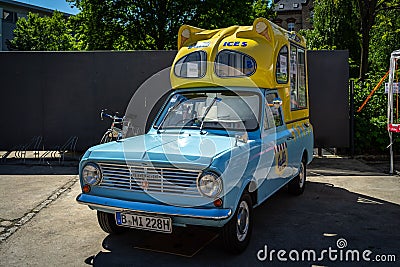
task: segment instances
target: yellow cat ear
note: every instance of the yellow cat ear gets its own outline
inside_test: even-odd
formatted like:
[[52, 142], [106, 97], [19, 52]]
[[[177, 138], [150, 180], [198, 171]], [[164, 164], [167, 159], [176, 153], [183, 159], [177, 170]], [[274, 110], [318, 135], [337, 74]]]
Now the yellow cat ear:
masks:
[[183, 25], [180, 29], [178, 33], [178, 49], [180, 49], [184, 44], [191, 36], [191, 33], [189, 27], [186, 26], [188, 25]]
[[182, 47], [186, 45], [195, 43], [195, 42], [203, 40], [207, 40], [213, 37], [216, 33], [220, 31], [220, 29], [210, 30], [206, 30], [188, 25], [182, 25], [179, 30], [178, 33], [178, 50], [182, 48]]
[[258, 18], [254, 20], [253, 25], [253, 30], [258, 34], [264, 37], [267, 41], [272, 42], [273, 42], [273, 35], [272, 26], [270, 22], [267, 19], [263, 18]]

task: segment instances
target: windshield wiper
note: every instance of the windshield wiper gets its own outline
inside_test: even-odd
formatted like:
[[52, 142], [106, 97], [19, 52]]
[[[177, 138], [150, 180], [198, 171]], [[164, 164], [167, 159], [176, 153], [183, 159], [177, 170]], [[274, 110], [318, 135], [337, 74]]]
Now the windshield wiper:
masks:
[[212, 101], [207, 107], [200, 121], [201, 121], [200, 130], [200, 134], [204, 134], [203, 130], [204, 122], [205, 119], [212, 106], [214, 105], [214, 103], [218, 101], [219, 102], [223, 99], [216, 97], [212, 100]]
[[172, 107], [170, 107], [165, 115], [157, 128], [157, 134], [160, 134], [160, 130], [166, 119], [172, 110], [173, 110], [179, 106], [184, 100], [184, 98], [181, 98], [180, 100], [175, 103]]

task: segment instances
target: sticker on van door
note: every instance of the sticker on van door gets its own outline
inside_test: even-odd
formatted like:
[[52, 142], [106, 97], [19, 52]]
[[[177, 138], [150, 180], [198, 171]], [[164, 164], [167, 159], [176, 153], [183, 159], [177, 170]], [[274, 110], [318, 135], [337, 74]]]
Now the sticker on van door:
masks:
[[276, 173], [280, 175], [283, 174], [283, 173], [285, 169], [288, 165], [288, 158], [287, 143], [285, 142], [281, 144], [275, 146], [275, 163]]

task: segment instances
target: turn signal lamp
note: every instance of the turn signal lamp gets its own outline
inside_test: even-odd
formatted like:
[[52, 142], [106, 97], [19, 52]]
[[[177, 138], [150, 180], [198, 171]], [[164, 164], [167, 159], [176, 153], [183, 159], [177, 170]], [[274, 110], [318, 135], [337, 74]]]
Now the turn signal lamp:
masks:
[[82, 191], [85, 193], [89, 193], [91, 190], [90, 185], [86, 184], [82, 187]]
[[215, 207], [222, 207], [223, 202], [222, 199], [218, 198], [219, 199], [215, 199], [214, 202], [213, 201]]

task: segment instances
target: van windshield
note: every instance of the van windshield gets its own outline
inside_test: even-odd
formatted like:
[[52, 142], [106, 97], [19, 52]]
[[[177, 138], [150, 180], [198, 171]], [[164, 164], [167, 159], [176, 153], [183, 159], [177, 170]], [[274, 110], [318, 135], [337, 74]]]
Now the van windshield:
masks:
[[157, 120], [154, 127], [159, 129], [174, 128], [202, 128], [230, 130], [251, 131], [257, 130], [259, 126], [260, 108], [261, 99], [259, 94], [255, 92], [241, 91], [220, 90], [218, 91], [201, 91], [180, 92], [171, 96]]

